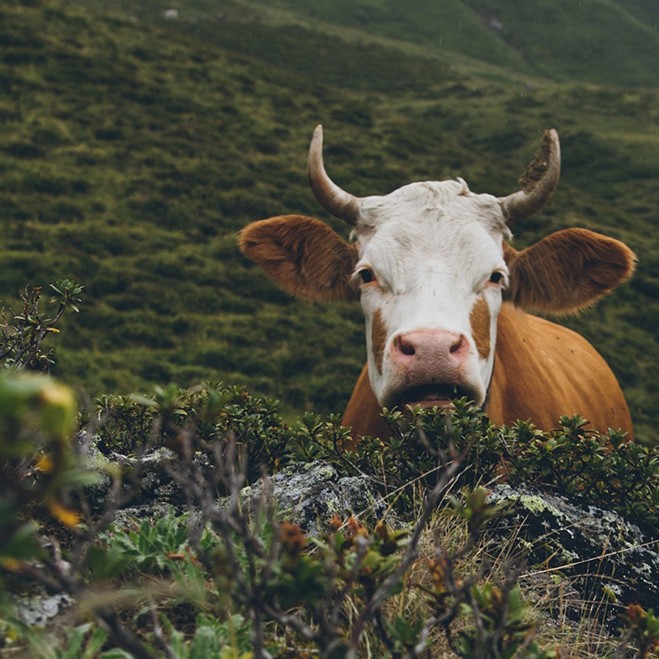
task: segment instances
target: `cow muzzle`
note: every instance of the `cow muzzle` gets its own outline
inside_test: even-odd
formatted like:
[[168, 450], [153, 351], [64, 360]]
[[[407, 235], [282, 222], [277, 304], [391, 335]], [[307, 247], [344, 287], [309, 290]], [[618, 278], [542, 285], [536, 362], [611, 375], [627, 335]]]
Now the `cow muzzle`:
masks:
[[420, 329], [396, 335], [390, 344], [387, 373], [390, 378], [385, 405], [437, 407], [449, 407], [456, 398], [467, 397], [478, 405], [482, 404], [484, 397], [476, 375], [474, 351], [468, 339], [464, 334], [443, 330]]

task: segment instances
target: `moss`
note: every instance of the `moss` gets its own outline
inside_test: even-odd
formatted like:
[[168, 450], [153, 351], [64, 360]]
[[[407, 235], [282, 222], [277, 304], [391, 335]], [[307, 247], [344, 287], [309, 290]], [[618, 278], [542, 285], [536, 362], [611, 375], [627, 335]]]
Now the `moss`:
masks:
[[540, 496], [525, 494], [519, 497], [519, 503], [533, 515], [538, 516], [546, 513], [557, 519], [559, 519], [564, 516], [559, 510], [551, 505], [547, 500]]

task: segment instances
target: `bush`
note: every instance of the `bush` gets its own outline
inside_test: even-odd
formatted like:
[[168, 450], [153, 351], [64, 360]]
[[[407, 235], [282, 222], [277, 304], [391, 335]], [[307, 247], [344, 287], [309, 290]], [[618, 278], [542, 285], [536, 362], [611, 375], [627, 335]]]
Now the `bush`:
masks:
[[[84, 491], [70, 489], [91, 479], [82, 462], [71, 462], [71, 411], [54, 413], [47, 407], [36, 417], [42, 444], [56, 449], [51, 462], [40, 458], [42, 473], [7, 460], [2, 510], [11, 541], [0, 569], [17, 570], [83, 600], [96, 623], [67, 631], [68, 647], [120, 648], [136, 657], [150, 657], [162, 652], [190, 658], [203, 647], [210, 657], [275, 654], [319, 652], [321, 656], [356, 656], [366, 644], [389, 657], [420, 656], [436, 643], [462, 657], [509, 656], [555, 657], [553, 646], [544, 647], [536, 637], [535, 616], [518, 581], [519, 567], [508, 559], [488, 560], [493, 551], [511, 552], [488, 538], [487, 527], [504, 512], [489, 501], [483, 484], [506, 468], [512, 480], [534, 473], [557, 488], [586, 477], [589, 460], [563, 460], [570, 445], [585, 442], [581, 455], [598, 455], [594, 478], [601, 478], [605, 464], [616, 465], [620, 475], [639, 468], [639, 453], [610, 435], [611, 449], [599, 451], [606, 439], [585, 431], [582, 419], [565, 419], [561, 429], [547, 436], [523, 423], [512, 429], [495, 428], [465, 401], [457, 401], [455, 413], [418, 408], [407, 421], [396, 411], [386, 412], [396, 434], [390, 442], [367, 437], [358, 449], [347, 450], [351, 438], [336, 416], [324, 419], [310, 413], [289, 427], [281, 421], [274, 402], [250, 396], [240, 388], [208, 384], [193, 389], [157, 388], [150, 397], [102, 397], [96, 404], [98, 448], [109, 456], [118, 451], [133, 456], [167, 447], [173, 456], [163, 464], [168, 476], [183, 491], [188, 513], [171, 511], [152, 520], [111, 522], [120, 506], [132, 498], [133, 476], [114, 467], [105, 470], [112, 483], [101, 510], [92, 513]], [[312, 539], [294, 524], [277, 518], [268, 489], [250, 506], [240, 502], [242, 487], [291, 463], [327, 460], [342, 474], [364, 476], [390, 500], [401, 521], [395, 529], [382, 521], [367, 526], [355, 517], [327, 520], [326, 531]], [[635, 646], [646, 657], [658, 639], [654, 612], [631, 607], [624, 642]], [[60, 526], [58, 549], [67, 560], [43, 551], [34, 519], [50, 514]], [[637, 487], [623, 500], [615, 492], [609, 496], [629, 515], [650, 504], [651, 488]], [[0, 386], [0, 413], [7, 423], [23, 425], [32, 417], [9, 416]], [[657, 477], [657, 457], [648, 453], [643, 472], [651, 485]], [[596, 497], [599, 505], [607, 492], [577, 488], [580, 497]], [[111, 594], [100, 601], [84, 594], [102, 586]], [[26, 501], [24, 474], [29, 473], [29, 507], [6, 504]], [[40, 383], [35, 392], [49, 391], [50, 384]], [[39, 401], [54, 398], [37, 392]]]
[[72, 280], [64, 279], [50, 285], [53, 294], [49, 301], [58, 306], [52, 316], [47, 316], [40, 309], [40, 302], [42, 295], [42, 288], [26, 287], [20, 294], [23, 308], [18, 312], [0, 309], [0, 362], [7, 368], [18, 370], [30, 369], [47, 372], [53, 363], [53, 350], [43, 350], [43, 343], [48, 336], [60, 332], [56, 326], [67, 308], [78, 312], [82, 287]]

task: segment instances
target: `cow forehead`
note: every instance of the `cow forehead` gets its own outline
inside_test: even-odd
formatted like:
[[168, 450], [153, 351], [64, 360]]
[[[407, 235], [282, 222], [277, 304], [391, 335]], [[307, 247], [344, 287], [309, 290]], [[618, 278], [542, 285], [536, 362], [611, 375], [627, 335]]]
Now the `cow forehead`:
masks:
[[361, 258], [396, 282], [402, 283], [412, 277], [425, 277], [456, 270], [466, 275], [465, 270], [473, 269], [476, 276], [481, 275], [480, 270], [497, 266], [502, 257], [502, 241], [510, 237], [500, 206], [495, 198], [489, 195], [477, 195], [470, 193], [465, 183], [460, 181], [413, 183], [383, 197], [363, 197], [356, 233]]
[[502, 209], [496, 197], [486, 194], [475, 194], [470, 192], [466, 183], [462, 179], [455, 181], [430, 181], [413, 183], [402, 187], [387, 195], [365, 197], [361, 199], [357, 233], [366, 235], [376, 232], [385, 226], [393, 224], [403, 227], [407, 225], [432, 224], [439, 222], [461, 225], [475, 222], [480, 224], [493, 234], [502, 234], [509, 235]]

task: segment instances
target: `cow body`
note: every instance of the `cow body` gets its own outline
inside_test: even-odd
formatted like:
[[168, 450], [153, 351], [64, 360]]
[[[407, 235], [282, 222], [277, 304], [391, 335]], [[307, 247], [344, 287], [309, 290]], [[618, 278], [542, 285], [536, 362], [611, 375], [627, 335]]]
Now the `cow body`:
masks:
[[546, 131], [541, 149], [522, 179], [523, 189], [505, 197], [473, 193], [462, 179], [411, 183], [383, 196], [354, 197], [334, 184], [326, 174], [322, 160], [322, 130], [316, 128], [308, 156], [311, 187], [323, 207], [352, 224], [354, 242], [348, 242], [317, 219], [289, 214], [252, 223], [240, 234], [241, 249], [287, 292], [311, 301], [360, 299], [366, 322], [367, 363], [350, 400], [344, 419], [356, 438], [366, 434], [385, 435], [390, 432], [380, 415], [382, 407], [434, 406], [449, 407], [454, 398], [468, 397], [498, 424], [529, 420], [544, 430], [555, 427], [560, 416], [578, 414], [588, 419], [597, 430], [621, 429], [633, 435], [628, 409], [614, 375], [599, 354], [577, 333], [526, 312], [561, 314], [577, 312], [609, 293], [633, 273], [635, 256], [622, 242], [578, 227], [558, 231], [520, 252], [511, 247], [511, 223], [540, 209], [557, 185], [560, 169], [560, 151], [556, 131]]
[[[594, 428], [605, 433], [609, 428], [626, 430], [629, 439], [633, 438], [632, 421], [621, 388], [607, 363], [588, 341], [572, 330], [514, 308], [512, 304], [505, 303], [499, 315], [493, 374], [484, 410], [492, 422], [500, 425], [511, 424], [518, 420], [529, 420], [544, 431], [554, 428], [561, 415], [579, 415], [592, 421]], [[385, 437], [392, 431], [381, 415], [382, 408], [371, 389], [367, 364], [361, 372], [346, 409], [343, 420], [344, 425], [351, 428], [354, 438], [367, 435]]]

